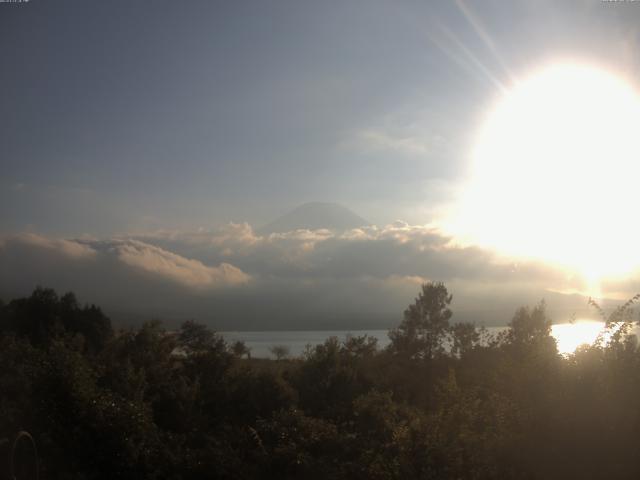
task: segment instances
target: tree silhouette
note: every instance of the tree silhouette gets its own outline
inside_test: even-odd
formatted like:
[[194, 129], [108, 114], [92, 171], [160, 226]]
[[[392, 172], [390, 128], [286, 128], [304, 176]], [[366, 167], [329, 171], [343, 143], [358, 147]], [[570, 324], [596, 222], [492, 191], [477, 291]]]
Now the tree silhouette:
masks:
[[443, 354], [445, 350], [444, 342], [449, 328], [449, 323], [452, 313], [449, 307], [453, 297], [448, 292], [444, 284], [440, 282], [436, 283], [430, 282], [422, 285], [421, 291], [413, 304], [404, 311], [404, 319], [398, 327], [390, 331], [389, 336], [391, 340], [390, 348], [394, 352], [415, 359], [432, 359]]
[[[8, 439], [24, 429], [32, 433], [37, 443], [43, 478], [142, 478], [186, 480], [201, 478], [240, 479], [397, 479], [592, 478], [597, 479], [640, 478], [636, 441], [640, 432], [640, 417], [637, 400], [640, 395], [640, 346], [630, 331], [617, 329], [618, 339], [583, 346], [567, 357], [558, 354], [544, 303], [518, 309], [505, 332], [492, 338], [471, 323], [449, 325], [451, 296], [443, 284], [425, 283], [399, 326], [390, 332], [392, 345], [380, 351], [372, 337], [331, 338], [309, 349], [302, 358], [285, 358], [286, 348], [273, 351], [278, 360], [247, 358], [243, 342], [230, 343], [204, 325], [186, 321], [175, 335], [155, 320], [110, 334], [110, 323], [97, 307], [81, 307], [74, 296], [43, 289], [0, 306], [0, 454], [8, 460]], [[631, 304], [640, 298], [635, 297], [605, 318], [612, 325], [631, 325]], [[10, 473], [9, 465], [0, 462], [0, 479]]]
[[240, 340], [236, 340], [231, 346], [231, 350], [235, 357], [241, 358], [246, 355], [249, 358], [251, 358], [251, 349], [246, 346], [245, 342]]
[[457, 323], [450, 327], [451, 345], [451, 353], [455, 356], [462, 357], [480, 342], [480, 333], [472, 323]]
[[269, 348], [270, 353], [274, 356], [276, 360], [282, 360], [287, 357], [290, 353], [290, 350], [288, 346], [284, 345], [274, 345]]

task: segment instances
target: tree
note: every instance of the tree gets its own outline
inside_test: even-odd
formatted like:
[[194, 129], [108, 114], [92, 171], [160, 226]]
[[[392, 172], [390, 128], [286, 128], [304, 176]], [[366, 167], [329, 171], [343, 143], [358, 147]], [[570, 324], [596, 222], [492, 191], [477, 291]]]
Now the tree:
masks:
[[468, 352], [476, 345], [480, 342], [480, 333], [472, 323], [456, 323], [450, 328], [451, 342], [451, 351], [452, 355], [460, 357], [464, 356]]
[[31, 343], [36, 346], [44, 346], [50, 344], [53, 339], [68, 334], [78, 337], [88, 350], [94, 353], [102, 349], [113, 335], [110, 319], [104, 315], [100, 308], [93, 305], [80, 308], [74, 293], [67, 293], [60, 298], [53, 289], [37, 287], [29, 297], [12, 300], [4, 310], [5, 319], [1, 320], [0, 330], [10, 331], [20, 336], [28, 338]]
[[12, 300], [8, 306], [10, 330], [21, 336], [26, 337], [35, 346], [45, 346], [55, 337], [63, 333], [64, 329], [61, 317], [59, 313], [60, 307], [59, 297], [53, 289], [37, 287], [29, 297]]
[[546, 304], [543, 300], [532, 309], [526, 306], [519, 308], [509, 324], [509, 328], [507, 336], [507, 341], [522, 352], [528, 351], [532, 348], [543, 348], [554, 354], [557, 354], [556, 342], [551, 333], [552, 320], [547, 316], [546, 309]]
[[235, 356], [238, 358], [241, 358], [246, 355], [250, 360], [251, 356], [251, 348], [247, 347], [244, 341], [237, 340], [230, 347], [233, 354]]
[[285, 358], [290, 355], [290, 350], [288, 346], [282, 345], [275, 345], [269, 348], [270, 353], [275, 356], [276, 360], [281, 360]]
[[346, 339], [344, 342], [343, 350], [350, 355], [359, 358], [366, 358], [374, 356], [377, 352], [377, 338], [365, 334], [362, 336], [347, 335]]
[[[324, 343], [316, 345], [305, 353], [304, 360], [290, 377], [292, 385], [298, 390], [299, 398], [299, 406], [308, 414], [315, 416], [344, 419], [348, 417], [352, 408], [353, 399], [371, 389], [370, 369], [374, 353], [357, 352], [354, 348], [354, 342], [353, 337], [342, 343], [337, 337], [331, 336]], [[372, 337], [361, 337], [364, 346], [369, 343], [373, 344], [373, 340], [365, 340]]]
[[205, 325], [192, 320], [188, 320], [181, 325], [178, 340], [181, 347], [188, 354], [196, 354], [205, 353], [211, 351], [218, 351], [226, 349], [226, 345], [223, 338], [214, 332]]
[[92, 305], [81, 308], [75, 296], [71, 291], [60, 297], [58, 307], [59, 313], [66, 331], [75, 334], [81, 334], [85, 341], [87, 348], [94, 353], [103, 349], [106, 344], [113, 335], [113, 331], [110, 320], [102, 311], [99, 307]]
[[391, 343], [390, 348], [394, 353], [404, 355], [410, 358], [432, 359], [444, 353], [444, 343], [449, 327], [449, 323], [452, 313], [449, 308], [452, 298], [444, 284], [440, 282], [429, 282], [422, 285], [421, 291], [413, 304], [404, 311], [404, 319], [399, 326], [389, 332]]

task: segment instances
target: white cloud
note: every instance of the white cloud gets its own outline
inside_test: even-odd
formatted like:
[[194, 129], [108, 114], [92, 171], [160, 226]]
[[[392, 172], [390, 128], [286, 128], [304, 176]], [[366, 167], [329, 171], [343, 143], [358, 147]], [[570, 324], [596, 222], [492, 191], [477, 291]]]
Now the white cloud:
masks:
[[24, 234], [7, 235], [0, 238], [0, 247], [6, 247], [13, 243], [20, 243], [43, 249], [46, 249], [58, 252], [68, 257], [79, 259], [93, 258], [96, 253], [90, 246], [71, 240], [50, 238], [31, 233], [22, 233]]
[[166, 278], [191, 287], [202, 289], [246, 284], [250, 277], [239, 269], [227, 263], [223, 263], [216, 267], [210, 267], [197, 260], [189, 259], [154, 246], [135, 240], [114, 241], [112, 249], [116, 252], [119, 260], [128, 265]]
[[[75, 240], [50, 238], [35, 234], [19, 234], [0, 237], [0, 266], [2, 261], [13, 264], [21, 263], [24, 271], [28, 272], [32, 268], [38, 273], [44, 265], [55, 261], [57, 265], [72, 267], [80, 266], [75, 263], [65, 263], [65, 259], [72, 262], [82, 261], [85, 266], [93, 267], [94, 271], [85, 271], [86, 275], [100, 276], [106, 270], [117, 267], [139, 270], [166, 280], [199, 290], [246, 284], [251, 277], [238, 268], [228, 263], [222, 263], [217, 266], [208, 266], [198, 260], [187, 258], [135, 239], [115, 239], [103, 241], [87, 238]], [[21, 262], [11, 262], [19, 258]], [[35, 282], [42, 281], [34, 277]], [[80, 284], [83, 279], [77, 279]]]

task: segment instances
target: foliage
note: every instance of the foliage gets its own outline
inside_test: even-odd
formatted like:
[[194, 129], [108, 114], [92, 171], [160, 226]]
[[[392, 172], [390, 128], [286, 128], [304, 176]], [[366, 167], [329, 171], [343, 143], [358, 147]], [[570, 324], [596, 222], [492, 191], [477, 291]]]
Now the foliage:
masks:
[[233, 479], [402, 479], [636, 478], [640, 473], [635, 444], [640, 432], [640, 350], [631, 330], [633, 298], [608, 316], [595, 302], [610, 330], [608, 343], [603, 339], [566, 357], [558, 354], [544, 303], [517, 309], [505, 333], [493, 337], [471, 324], [452, 323], [451, 297], [443, 283], [425, 283], [398, 327], [390, 332], [391, 346], [381, 351], [372, 337], [331, 338], [307, 351], [303, 358], [287, 358], [289, 352], [275, 355], [279, 361], [252, 358], [242, 341], [231, 344], [202, 324], [186, 321], [177, 332], [167, 331], [158, 320], [114, 333], [108, 318], [95, 306], [80, 306], [72, 293], [60, 297], [52, 290], [37, 288], [31, 296], [0, 305], [0, 450], [4, 456], [9, 437], [24, 428], [35, 435], [41, 456], [42, 478], [83, 479], [140, 478], [185, 479], [208, 478]]
[[288, 346], [284, 345], [274, 345], [269, 349], [271, 354], [275, 357], [276, 360], [282, 360], [289, 356], [290, 354], [290, 350]]
[[425, 283], [420, 294], [404, 313], [404, 319], [399, 326], [391, 331], [389, 335], [391, 340], [390, 348], [396, 353], [416, 359], [420, 358], [429, 360], [444, 354], [445, 350], [443, 341], [447, 334], [452, 313], [449, 308], [452, 298], [443, 283]]

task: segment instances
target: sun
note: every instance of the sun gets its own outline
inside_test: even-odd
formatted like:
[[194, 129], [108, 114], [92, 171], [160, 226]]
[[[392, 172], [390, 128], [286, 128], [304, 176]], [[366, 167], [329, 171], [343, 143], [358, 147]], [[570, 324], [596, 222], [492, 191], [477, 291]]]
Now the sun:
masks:
[[579, 271], [592, 281], [603, 276], [624, 273], [640, 264], [640, 245], [638, 208], [640, 197], [640, 97], [630, 84], [616, 75], [589, 65], [564, 63], [548, 66], [521, 82], [505, 93], [487, 117], [479, 132], [471, 158], [470, 175], [457, 206], [446, 224], [451, 233], [505, 253], [552, 261]]

